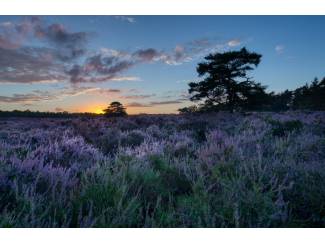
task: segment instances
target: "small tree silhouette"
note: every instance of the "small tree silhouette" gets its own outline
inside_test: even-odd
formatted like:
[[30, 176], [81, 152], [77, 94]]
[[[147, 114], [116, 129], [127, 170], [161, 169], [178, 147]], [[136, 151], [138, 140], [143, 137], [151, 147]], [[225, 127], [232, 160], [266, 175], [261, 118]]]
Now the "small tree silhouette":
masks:
[[103, 110], [104, 114], [108, 117], [116, 117], [125, 116], [127, 115], [126, 110], [126, 109], [120, 102], [116, 101], [115, 101], [111, 103], [107, 108]]

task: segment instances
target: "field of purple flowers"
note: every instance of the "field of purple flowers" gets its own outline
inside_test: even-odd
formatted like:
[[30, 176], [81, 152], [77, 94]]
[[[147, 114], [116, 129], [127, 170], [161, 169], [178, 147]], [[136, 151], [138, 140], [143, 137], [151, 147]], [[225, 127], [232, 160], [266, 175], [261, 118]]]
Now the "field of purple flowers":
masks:
[[325, 227], [325, 112], [288, 112], [283, 113], [253, 113], [239, 114], [221, 113], [201, 115], [141, 115], [122, 118], [90, 118], [58, 119], [9, 118], [0, 120], [0, 227], [7, 227]]

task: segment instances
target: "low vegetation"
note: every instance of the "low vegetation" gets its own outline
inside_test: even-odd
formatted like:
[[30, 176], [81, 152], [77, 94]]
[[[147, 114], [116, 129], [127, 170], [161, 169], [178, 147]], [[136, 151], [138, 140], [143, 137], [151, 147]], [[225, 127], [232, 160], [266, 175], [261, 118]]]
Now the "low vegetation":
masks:
[[211, 113], [198, 116], [186, 115], [145, 115], [107, 118], [103, 117], [49, 118], [1, 118], [0, 123], [0, 227], [7, 227], [325, 227], [325, 112], [298, 112], [266, 113]]

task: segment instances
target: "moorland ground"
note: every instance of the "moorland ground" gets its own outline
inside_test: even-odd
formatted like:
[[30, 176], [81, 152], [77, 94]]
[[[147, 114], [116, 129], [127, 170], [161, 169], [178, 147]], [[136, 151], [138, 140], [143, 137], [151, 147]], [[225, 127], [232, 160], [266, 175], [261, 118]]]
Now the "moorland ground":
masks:
[[325, 227], [325, 112], [303, 112], [261, 113], [217, 113], [194, 115], [142, 115], [108, 119], [103, 117], [62, 119], [38, 118], [4, 118], [0, 120], [0, 227], [7, 227]]

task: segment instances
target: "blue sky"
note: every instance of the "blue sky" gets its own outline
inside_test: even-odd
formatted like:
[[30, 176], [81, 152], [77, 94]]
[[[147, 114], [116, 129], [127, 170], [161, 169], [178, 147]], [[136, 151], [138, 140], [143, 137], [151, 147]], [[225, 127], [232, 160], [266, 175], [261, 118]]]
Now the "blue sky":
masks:
[[99, 112], [112, 101], [117, 100], [126, 105], [129, 113], [174, 113], [179, 108], [189, 105], [187, 90], [187, 82], [198, 80], [195, 66], [210, 52], [237, 50], [244, 46], [248, 49], [263, 54], [261, 64], [251, 74], [257, 81], [268, 86], [268, 90], [277, 92], [287, 89], [293, 89], [317, 77], [322, 78], [325, 74], [325, 31], [325, 17], [321, 16], [41, 16], [37, 17], [25, 16], [0, 16], [0, 110], [25, 109], [45, 111]]

